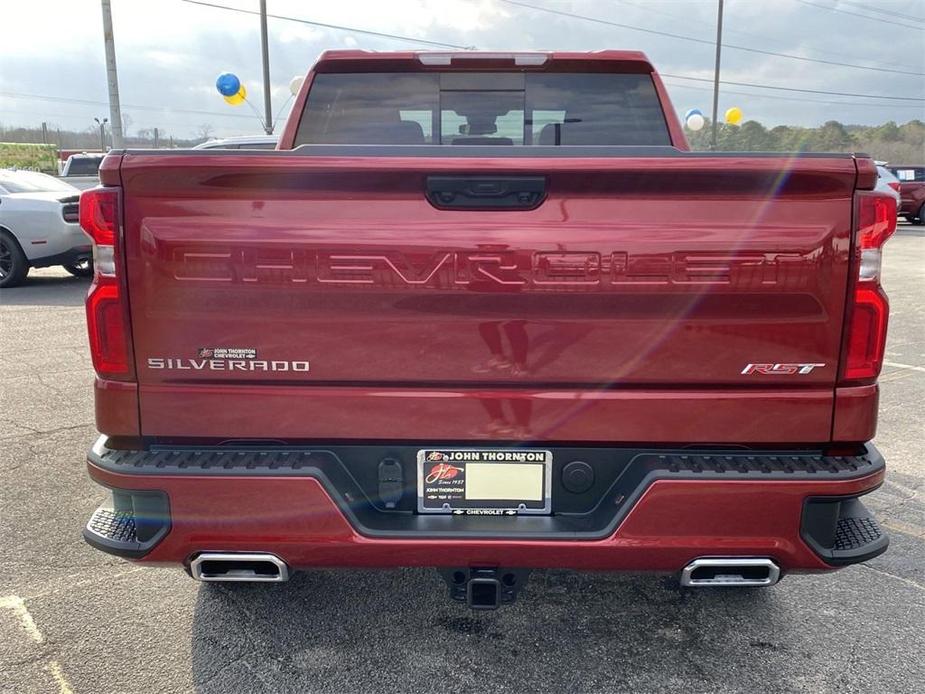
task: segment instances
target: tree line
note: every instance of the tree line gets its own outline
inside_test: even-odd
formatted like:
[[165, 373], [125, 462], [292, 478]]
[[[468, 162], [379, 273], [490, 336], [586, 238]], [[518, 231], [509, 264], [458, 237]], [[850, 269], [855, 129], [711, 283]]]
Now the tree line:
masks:
[[[50, 144], [55, 145], [60, 149], [73, 149], [93, 151], [100, 151], [100, 128], [92, 125], [83, 130], [74, 130], [61, 128], [53, 124], [49, 124], [43, 129], [40, 125], [31, 127], [13, 126], [5, 126], [0, 122], [0, 142]], [[179, 147], [190, 147], [210, 138], [215, 129], [209, 123], [198, 126], [195, 137], [183, 138], [175, 137], [160, 127], [157, 134], [157, 145], [164, 148]], [[147, 148], [156, 146], [154, 128], [138, 128], [130, 136], [126, 126], [124, 138], [125, 147]], [[111, 134], [107, 127], [104, 131], [104, 140], [107, 148], [111, 147]], [[124, 120], [130, 120], [125, 115]]]
[[[717, 136], [717, 151], [842, 152], [862, 152], [870, 155], [875, 159], [898, 165], [925, 165], [925, 122], [915, 119], [900, 125], [892, 121], [876, 126], [845, 125], [833, 120], [814, 128], [781, 125], [769, 129], [759, 122], [752, 120], [745, 122], [741, 126], [719, 125]], [[704, 128], [696, 132], [685, 129], [689, 141], [693, 150], [710, 150], [711, 126], [708, 120]]]
[[[769, 129], [758, 121], [750, 120], [740, 126], [718, 125], [717, 151], [840, 152], [865, 152], [876, 159], [899, 165], [925, 165], [925, 122], [915, 119], [900, 125], [892, 121], [876, 126], [845, 125], [833, 120], [815, 128], [781, 125]], [[52, 125], [43, 131], [42, 127], [5, 127], [0, 123], [0, 142], [53, 143], [61, 149], [77, 149], [98, 150], [100, 146], [100, 129], [91, 126], [82, 131], [62, 129]], [[208, 139], [214, 131], [210, 124], [201, 124], [193, 138], [176, 138], [161, 130], [157, 142], [160, 147], [188, 147]], [[155, 143], [153, 128], [142, 128], [124, 138], [127, 147], [153, 147]], [[696, 132], [685, 129], [693, 150], [710, 150], [711, 128], [709, 120], [704, 128]]]

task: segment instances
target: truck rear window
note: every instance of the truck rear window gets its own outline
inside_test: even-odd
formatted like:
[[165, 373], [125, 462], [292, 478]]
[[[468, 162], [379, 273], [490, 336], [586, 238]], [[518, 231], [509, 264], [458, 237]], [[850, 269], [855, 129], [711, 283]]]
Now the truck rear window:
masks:
[[102, 162], [102, 157], [84, 157], [74, 156], [69, 161], [69, 165], [67, 168], [67, 176], [97, 175]]
[[313, 81], [294, 144], [477, 145], [517, 146], [528, 145], [639, 145], [662, 146], [671, 144], [666, 121], [650, 74], [582, 73], [505, 73], [447, 72], [443, 73], [388, 73], [318, 74]]
[[894, 175], [902, 182], [925, 182], [925, 167], [895, 167], [891, 169]]

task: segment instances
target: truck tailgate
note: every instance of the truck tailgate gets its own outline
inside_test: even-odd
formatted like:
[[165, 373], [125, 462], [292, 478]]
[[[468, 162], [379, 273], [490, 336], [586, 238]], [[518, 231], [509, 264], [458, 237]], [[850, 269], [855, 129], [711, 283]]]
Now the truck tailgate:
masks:
[[[784, 158], [763, 156], [451, 157], [304, 156], [296, 153], [126, 154], [122, 163], [124, 237], [143, 434], [148, 436], [295, 439], [485, 439], [501, 421], [536, 440], [707, 442], [820, 441], [830, 432], [847, 284], [856, 164], [850, 156]], [[546, 198], [536, 209], [437, 209], [425, 196], [430, 176], [468, 177], [541, 178]]]

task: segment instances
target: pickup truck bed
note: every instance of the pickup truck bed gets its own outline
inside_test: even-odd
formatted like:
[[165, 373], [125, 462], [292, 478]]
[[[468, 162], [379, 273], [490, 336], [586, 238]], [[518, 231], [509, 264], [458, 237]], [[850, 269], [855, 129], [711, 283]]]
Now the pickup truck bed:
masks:
[[[666, 145], [578, 146], [559, 141], [581, 131], [569, 115], [557, 126], [555, 146], [540, 141], [511, 147], [485, 124], [484, 110], [468, 110], [461, 143], [298, 143], [312, 110], [310, 74], [277, 152], [128, 151], [111, 153], [100, 170], [104, 188], [83, 200], [89, 226], [108, 229], [113, 264], [87, 300], [97, 363], [97, 423], [103, 435], [89, 455], [90, 474], [115, 492], [112, 504], [97, 511], [84, 534], [92, 545], [147, 562], [182, 563], [201, 580], [282, 580], [291, 569], [324, 566], [434, 565], [446, 569], [452, 596], [478, 608], [512, 600], [523, 570], [539, 567], [680, 571], [687, 585], [774, 583], [781, 571], [824, 570], [870, 557], [886, 549], [886, 537], [856, 498], [881, 484], [884, 462], [873, 446], [886, 299], [867, 275], [890, 226], [886, 201], [870, 192], [877, 176], [871, 160], [856, 156], [688, 153], [672, 111], [664, 109]], [[415, 54], [346, 55], [323, 58], [315, 73], [329, 78], [412, 65], [429, 75]], [[665, 102], [657, 76], [638, 54], [569, 54], [560, 64], [643, 72]], [[460, 99], [462, 73], [441, 62], [441, 100]], [[319, 77], [318, 95], [331, 87]]]

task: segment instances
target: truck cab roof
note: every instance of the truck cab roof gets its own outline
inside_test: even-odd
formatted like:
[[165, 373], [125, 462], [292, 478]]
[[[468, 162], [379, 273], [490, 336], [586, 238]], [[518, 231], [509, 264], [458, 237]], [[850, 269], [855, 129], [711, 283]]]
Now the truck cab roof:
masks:
[[595, 51], [478, 51], [474, 50], [456, 51], [383, 51], [334, 49], [323, 51], [313, 68], [313, 72], [324, 72], [326, 67], [336, 65], [339, 70], [349, 63], [362, 63], [371, 68], [392, 63], [418, 64], [422, 69], [436, 67], [456, 67], [466, 69], [478, 68], [488, 64], [504, 66], [541, 69], [551, 67], [555, 64], [578, 63], [585, 65], [589, 63], [633, 64], [652, 72], [653, 67], [647, 56], [642, 51], [614, 50], [610, 49]]

